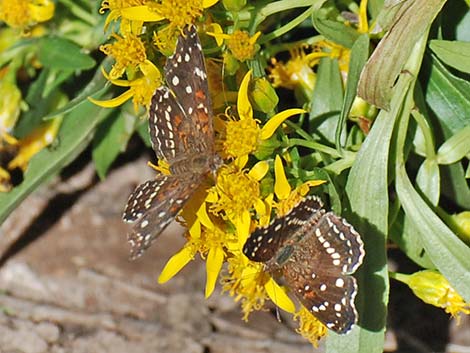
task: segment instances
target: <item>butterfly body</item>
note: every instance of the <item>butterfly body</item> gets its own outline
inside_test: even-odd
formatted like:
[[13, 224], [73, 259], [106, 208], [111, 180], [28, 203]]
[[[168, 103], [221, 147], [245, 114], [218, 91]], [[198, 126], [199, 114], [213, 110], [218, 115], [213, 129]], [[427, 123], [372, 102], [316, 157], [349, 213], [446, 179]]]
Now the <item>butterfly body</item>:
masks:
[[301, 303], [316, 317], [329, 328], [338, 333], [347, 333], [357, 321], [357, 312], [355, 308], [354, 301], [357, 291], [356, 279], [351, 275], [361, 265], [364, 255], [363, 243], [359, 235], [347, 221], [331, 212], [326, 212], [320, 200], [312, 196], [308, 196], [297, 205], [293, 210], [283, 217], [276, 218], [268, 227], [257, 229], [249, 238], [245, 244], [243, 251], [247, 257], [254, 261], [263, 262], [267, 271], [277, 276], [281, 276], [283, 281]]

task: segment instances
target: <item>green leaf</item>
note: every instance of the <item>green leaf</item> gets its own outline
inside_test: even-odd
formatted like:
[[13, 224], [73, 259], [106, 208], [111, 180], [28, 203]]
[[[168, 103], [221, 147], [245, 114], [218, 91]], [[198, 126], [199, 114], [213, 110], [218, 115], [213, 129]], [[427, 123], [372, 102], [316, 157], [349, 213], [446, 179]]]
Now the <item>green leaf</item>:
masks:
[[124, 151], [131, 136], [134, 131], [134, 126], [137, 118], [119, 110], [115, 110], [115, 114], [111, 114], [99, 125], [94, 138], [92, 155], [98, 175], [103, 180], [109, 168], [119, 153]]
[[31, 85], [25, 99], [28, 105], [28, 110], [22, 114], [15, 128], [14, 133], [16, 137], [21, 138], [25, 136], [29, 133], [42, 122], [42, 117], [48, 113], [51, 109], [51, 107], [55, 106], [54, 102], [56, 98], [57, 91], [52, 92], [46, 97], [42, 97], [43, 90], [46, 85], [50, 70], [48, 69], [43, 69], [37, 78]]
[[347, 26], [343, 23], [330, 20], [326, 19], [320, 17], [314, 13], [314, 15], [312, 16], [315, 29], [326, 38], [344, 47], [348, 48], [352, 48], [354, 44], [360, 35], [353, 27]]
[[317, 75], [317, 80], [311, 101], [316, 103], [312, 105], [309, 116], [310, 126], [310, 132], [317, 134], [323, 139], [331, 143], [335, 142], [335, 132], [337, 128], [340, 113], [343, 102], [343, 89], [341, 75], [339, 69], [337, 60], [333, 60], [328, 58], [322, 58], [319, 65]]
[[470, 189], [466, 180], [464, 170], [461, 163], [455, 163], [457, 164], [445, 165], [441, 165], [440, 168], [441, 175], [441, 179], [447, 181], [441, 184], [441, 197], [445, 197], [448, 201], [449, 200], [458, 207], [465, 209], [470, 209]]
[[446, 0], [414, 0], [405, 2], [400, 8], [396, 16], [396, 21], [375, 49], [364, 69], [359, 84], [358, 95], [368, 102], [386, 110], [390, 109], [390, 101], [392, 94], [392, 90], [397, 78], [404, 66], [410, 56], [412, 50], [416, 43], [428, 30], [432, 23], [444, 4]]
[[470, 83], [454, 76], [442, 65], [438, 59], [431, 55], [425, 57], [426, 66], [430, 68], [428, 81], [426, 86], [424, 86], [426, 102], [434, 113], [440, 124], [443, 130], [445, 138], [448, 138], [470, 124], [470, 98], [468, 92], [470, 92]]
[[352, 47], [348, 72], [348, 79], [347, 81], [345, 95], [342, 106], [341, 113], [337, 127], [335, 137], [335, 141], [337, 149], [341, 149], [341, 135], [346, 122], [346, 120], [357, 93], [357, 86], [360, 75], [369, 55], [369, 36], [365, 34], [359, 37]]
[[392, 241], [400, 247], [407, 257], [423, 268], [432, 269], [436, 268], [430, 259], [422, 244], [420, 237], [415, 236], [417, 231], [406, 215], [401, 210], [401, 212], [389, 233]]
[[22, 183], [9, 192], [0, 194], [0, 223], [3, 223], [6, 218], [17, 206], [24, 199], [40, 185], [58, 172], [72, 161], [89, 143], [93, 134], [97, 124], [111, 112], [96, 106], [89, 102], [87, 102], [79, 109], [74, 110], [69, 116], [64, 119], [58, 135], [58, 145], [54, 148], [48, 148], [44, 149], [32, 158], [28, 167], [24, 175], [24, 179]]
[[400, 0], [388, 1], [380, 0], [376, 2], [375, 6], [371, 4], [371, 1], [368, 2], [368, 8], [374, 7], [375, 16], [371, 14], [373, 20], [374, 18], [375, 25], [372, 29], [372, 34], [384, 33], [390, 29], [390, 28], [396, 20], [396, 16], [399, 9], [404, 4], [405, 0]]
[[49, 68], [67, 70], [84, 70], [92, 68], [96, 65], [95, 60], [88, 55], [82, 52], [81, 47], [66, 39], [58, 37], [44, 37], [39, 40], [38, 47], [38, 58], [42, 65]]
[[449, 281], [458, 292], [467, 302], [470, 301], [470, 263], [468, 260], [470, 257], [470, 248], [457, 237], [440, 219], [430, 208], [414, 189], [407, 175], [403, 165], [398, 165], [397, 169], [396, 184], [396, 190], [405, 211], [416, 231], [416, 236], [419, 236], [423, 245], [431, 260], [435, 264], [437, 268]]
[[437, 156], [437, 160], [439, 164], [450, 164], [455, 163], [463, 158], [470, 153], [470, 124], [454, 135], [441, 145], [438, 151]]
[[[100, 70], [97, 70], [94, 75], [90, 82], [86, 85], [82, 91], [63, 107], [48, 114], [42, 120], [47, 120], [52, 118], [58, 115], [63, 114], [69, 112], [77, 107], [81, 104], [88, 101], [88, 97], [93, 96], [93, 98], [98, 99], [107, 92], [109, 86], [106, 79]], [[105, 60], [103, 63], [103, 68], [109, 64], [109, 60]]]
[[450, 66], [456, 69], [466, 73], [470, 73], [470, 42], [451, 41], [441, 40], [431, 40], [430, 43], [430, 47], [433, 52], [438, 56], [441, 61]]
[[[0, 67], [4, 67], [8, 63], [16, 58], [21, 58], [25, 53], [33, 50], [35, 42], [35, 39], [23, 39], [18, 40], [12, 45], [6, 48], [2, 48], [0, 52]], [[3, 34], [5, 37], [12, 36], [17, 36], [12, 28], [2, 27]], [[9, 31], [10, 33], [6, 32]]]
[[419, 169], [417, 174], [416, 181], [418, 188], [431, 204], [436, 206], [438, 204], [440, 195], [440, 174], [439, 167], [435, 159], [426, 159], [421, 165]]
[[366, 257], [357, 274], [359, 289], [356, 301], [360, 319], [359, 324], [347, 336], [331, 335], [327, 342], [327, 352], [382, 352], [384, 337], [386, 310], [388, 299], [388, 278], [386, 248], [386, 238], [388, 231], [388, 212], [389, 208], [388, 189], [388, 167], [389, 151], [396, 119], [399, 113], [403, 97], [410, 82], [403, 79], [398, 86], [397, 93], [390, 113], [383, 110], [378, 115], [370, 132], [357, 155], [350, 172], [346, 187], [351, 209], [351, 214], [348, 218], [362, 236], [365, 245]]

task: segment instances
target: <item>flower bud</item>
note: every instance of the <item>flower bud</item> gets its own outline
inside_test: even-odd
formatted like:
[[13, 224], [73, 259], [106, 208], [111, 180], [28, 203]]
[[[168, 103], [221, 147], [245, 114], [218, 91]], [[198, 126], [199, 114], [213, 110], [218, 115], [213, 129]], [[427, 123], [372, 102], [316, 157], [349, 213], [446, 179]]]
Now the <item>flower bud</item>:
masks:
[[251, 96], [254, 107], [257, 110], [266, 113], [273, 112], [279, 101], [279, 99], [273, 87], [266, 78], [256, 78], [252, 83], [251, 92]]

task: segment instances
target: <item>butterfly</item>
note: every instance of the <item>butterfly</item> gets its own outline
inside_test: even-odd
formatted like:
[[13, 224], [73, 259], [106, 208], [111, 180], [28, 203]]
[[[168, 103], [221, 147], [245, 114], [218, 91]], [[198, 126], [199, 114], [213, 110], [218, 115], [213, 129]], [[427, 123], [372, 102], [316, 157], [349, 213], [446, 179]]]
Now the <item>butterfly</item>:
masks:
[[131, 245], [131, 259], [139, 257], [172, 221], [209, 173], [215, 175], [222, 162], [214, 148], [213, 115], [202, 48], [196, 27], [188, 24], [178, 38], [175, 53], [167, 59], [164, 69], [164, 74], [167, 85], [157, 89], [152, 98], [149, 113], [149, 128], [152, 147], [158, 159], [164, 159], [169, 165], [170, 175], [158, 174], [154, 179], [146, 181], [135, 189], [130, 196], [123, 214], [123, 221], [133, 224], [132, 232], [128, 236], [128, 240]]
[[244, 245], [243, 252], [250, 260], [264, 263], [267, 271], [275, 275], [280, 274], [288, 288], [292, 291], [293, 295], [320, 321], [330, 329], [341, 334], [347, 333], [357, 321], [358, 315], [353, 301], [357, 293], [357, 284], [355, 278], [351, 275], [362, 263], [365, 254], [361, 237], [345, 219], [325, 210], [320, 199], [314, 196], [307, 196], [296, 205], [290, 212], [283, 216], [275, 218], [267, 227], [256, 229], [249, 237]]

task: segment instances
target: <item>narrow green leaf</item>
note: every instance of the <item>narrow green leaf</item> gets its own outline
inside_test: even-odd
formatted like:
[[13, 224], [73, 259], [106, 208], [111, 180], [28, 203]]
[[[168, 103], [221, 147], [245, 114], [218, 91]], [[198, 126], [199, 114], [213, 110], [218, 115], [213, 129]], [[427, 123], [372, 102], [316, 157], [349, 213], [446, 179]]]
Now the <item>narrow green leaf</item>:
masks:
[[388, 162], [390, 145], [393, 133], [393, 129], [403, 95], [407, 88], [407, 84], [402, 85], [394, 105], [394, 110], [390, 113], [383, 110], [379, 113], [371, 130], [361, 148], [351, 169], [346, 187], [351, 209], [351, 217], [348, 218], [363, 237], [366, 254], [364, 262], [357, 274], [359, 289], [356, 301], [359, 314], [359, 326], [354, 328], [348, 336], [331, 335], [327, 342], [327, 352], [382, 352], [383, 347], [386, 312], [388, 297], [388, 282], [386, 248], [386, 238], [388, 230], [388, 211], [389, 207], [388, 192]]
[[328, 58], [323, 58], [320, 62], [317, 74], [317, 79], [313, 95], [311, 101], [316, 103], [312, 105], [309, 117], [310, 125], [310, 132], [320, 136], [324, 140], [334, 144], [335, 138], [335, 132], [337, 128], [340, 113], [343, 102], [343, 89], [341, 75], [339, 69], [337, 60], [333, 60]]
[[439, 271], [444, 275], [458, 292], [467, 302], [470, 301], [470, 263], [468, 260], [470, 257], [470, 248], [457, 237], [440, 219], [429, 207], [414, 189], [408, 177], [405, 169], [403, 165], [398, 165], [397, 169], [396, 184], [396, 190], [405, 211], [416, 230], [416, 236], [419, 236], [423, 245], [431, 260], [436, 266]]
[[441, 145], [438, 151], [437, 156], [437, 160], [439, 164], [451, 164], [461, 160], [463, 158], [470, 153], [470, 124], [454, 135]]
[[[83, 90], [68, 103], [60, 109], [54, 111], [46, 115], [42, 120], [47, 120], [52, 118], [58, 115], [63, 114], [69, 112], [77, 107], [84, 102], [88, 101], [87, 97], [93, 96], [93, 98], [98, 99], [106, 92], [110, 86], [106, 83], [108, 82], [101, 72], [101, 70], [97, 70], [94, 75], [90, 82], [85, 86]], [[102, 65], [105, 67], [109, 64], [109, 60], [106, 58]]]
[[366, 255], [364, 261], [357, 274], [359, 291], [355, 300], [359, 315], [359, 323], [348, 336], [342, 337], [333, 334], [327, 342], [327, 352], [359, 352], [378, 353], [383, 351], [384, 336], [389, 287], [386, 250], [386, 241], [389, 227], [388, 168], [390, 150], [394, 128], [397, 120], [402, 114], [409, 114], [414, 104], [413, 100], [414, 74], [419, 68], [424, 49], [425, 39], [421, 38], [416, 44], [406, 65], [410, 69], [400, 76], [394, 90], [389, 112], [382, 110], [377, 117], [371, 130], [359, 151], [348, 178], [346, 189], [351, 208], [351, 215], [349, 219], [363, 237]]
[[409, 217], [405, 215], [402, 210], [393, 225], [389, 233], [390, 239], [396, 244], [397, 244], [407, 257], [423, 268], [432, 269], [436, 268], [434, 264], [433, 264], [424, 248], [420, 238], [415, 235], [417, 231], [414, 226], [410, 221]]
[[461, 163], [454, 163], [456, 164], [444, 165], [440, 165], [441, 179], [446, 181], [441, 185], [441, 197], [444, 197], [449, 200], [452, 200], [452, 203], [459, 207], [463, 209], [470, 209], [470, 189], [466, 180], [464, 170]]
[[408, 59], [415, 44], [426, 32], [446, 1], [444, 0], [415, 0], [411, 1], [406, 1], [400, 8], [396, 16], [396, 22], [395, 22], [374, 51], [364, 69], [359, 84], [359, 96], [378, 107], [388, 110], [390, 107], [390, 101], [392, 94], [392, 89], [400, 72]]
[[343, 23], [321, 18], [314, 13], [313, 18], [313, 23], [316, 30], [326, 38], [344, 47], [348, 48], [352, 48], [355, 42], [358, 38], [360, 34], [356, 30], [349, 26], [347, 26]]
[[46, 85], [50, 70], [48, 69], [43, 69], [38, 78], [30, 86], [25, 99], [28, 105], [28, 110], [22, 114], [15, 128], [14, 133], [16, 137], [21, 138], [29, 133], [42, 122], [42, 117], [51, 111], [51, 107], [55, 105], [54, 102], [56, 98], [56, 91], [51, 92], [47, 97], [42, 97], [43, 90]]
[[103, 180], [109, 168], [119, 154], [121, 152], [125, 150], [128, 141], [134, 131], [134, 127], [136, 120], [136, 118], [118, 110], [115, 114], [111, 114], [98, 126], [93, 143], [92, 155], [98, 175]]
[[439, 167], [435, 159], [427, 159], [421, 164], [416, 178], [416, 182], [419, 189], [422, 193], [432, 205], [437, 206], [439, 201], [440, 193], [440, 174]]
[[377, 17], [384, 5], [384, 0], [369, 0], [367, 6], [368, 4], [368, 11], [372, 19], [374, 19]]
[[440, 124], [443, 130], [445, 138], [448, 138], [470, 124], [470, 98], [469, 94], [470, 90], [470, 83], [454, 76], [442, 65], [438, 59], [431, 55], [425, 57], [426, 66], [430, 68], [428, 81], [426, 87], [424, 85], [426, 102], [434, 113]]
[[354, 44], [351, 51], [348, 72], [348, 78], [341, 113], [336, 131], [335, 141], [337, 149], [341, 149], [341, 135], [346, 122], [346, 120], [357, 93], [357, 86], [360, 75], [369, 55], [369, 36], [365, 34], [360, 36]]
[[437, 56], [441, 61], [450, 66], [458, 70], [466, 73], [470, 73], [470, 42], [453, 41], [441, 40], [432, 40], [429, 45], [431, 49]]
[[96, 64], [95, 60], [88, 55], [82, 52], [81, 47], [66, 39], [58, 37], [44, 37], [40, 39], [38, 46], [38, 59], [44, 67], [67, 70], [84, 70], [93, 68]]
[[24, 199], [40, 185], [68, 164], [87, 146], [90, 141], [95, 128], [98, 123], [110, 113], [110, 110], [103, 109], [87, 102], [79, 109], [74, 110], [69, 116], [64, 119], [58, 135], [58, 143], [56, 147], [52, 148], [46, 148], [33, 157], [24, 176], [24, 179], [22, 183], [9, 192], [0, 194], [0, 225], [19, 203]]

